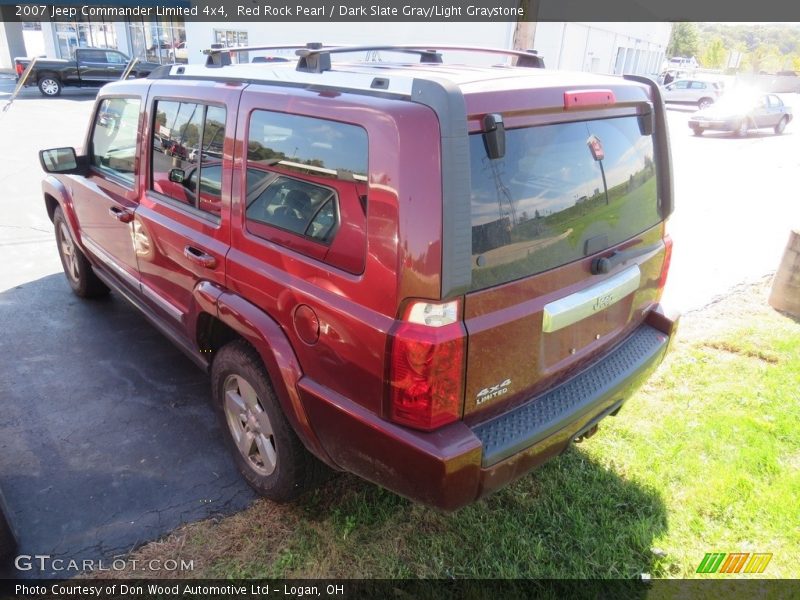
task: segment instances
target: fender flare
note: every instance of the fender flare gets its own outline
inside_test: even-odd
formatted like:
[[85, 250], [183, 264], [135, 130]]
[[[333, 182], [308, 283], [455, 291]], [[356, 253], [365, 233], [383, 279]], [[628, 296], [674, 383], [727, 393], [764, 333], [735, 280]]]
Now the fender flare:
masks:
[[[75, 212], [73, 200], [71, 194], [62, 181], [49, 174], [42, 182], [42, 190], [45, 196], [51, 196], [62, 210], [73, 239], [79, 246], [84, 255], [88, 255], [83, 245], [77, 218]], [[52, 214], [47, 210], [51, 221], [52, 221]], [[45, 204], [47, 207], [47, 202], [45, 199]]]
[[257, 306], [230, 292], [222, 292], [217, 299], [217, 318], [235, 331], [255, 348], [261, 357], [266, 368], [283, 411], [294, 430], [306, 447], [323, 462], [335, 469], [339, 469], [325, 450], [312, 428], [296, 384], [304, 375], [290, 342], [277, 322]]

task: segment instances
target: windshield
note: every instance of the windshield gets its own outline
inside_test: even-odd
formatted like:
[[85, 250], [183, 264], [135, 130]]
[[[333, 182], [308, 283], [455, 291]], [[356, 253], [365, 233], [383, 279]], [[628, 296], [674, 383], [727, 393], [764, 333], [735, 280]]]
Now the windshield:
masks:
[[506, 155], [494, 160], [487, 158], [481, 133], [471, 135], [472, 290], [480, 289], [545, 271], [622, 242], [659, 222], [652, 136], [641, 135], [636, 117], [566, 123], [506, 131]]

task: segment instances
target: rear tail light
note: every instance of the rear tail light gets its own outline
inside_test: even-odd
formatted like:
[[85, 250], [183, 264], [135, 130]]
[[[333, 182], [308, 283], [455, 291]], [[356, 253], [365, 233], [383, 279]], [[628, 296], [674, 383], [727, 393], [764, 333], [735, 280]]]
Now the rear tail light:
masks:
[[24, 72], [25, 68], [21, 63], [17, 62], [15, 66], [15, 69], [18, 76], [22, 76]]
[[658, 294], [660, 298], [665, 286], [671, 262], [672, 255], [673, 243], [671, 236], [669, 234], [665, 233], [664, 237], [665, 249], [664, 261], [662, 267], [661, 273], [658, 284]]
[[457, 420], [461, 417], [463, 401], [463, 383], [466, 337], [459, 315], [459, 301], [444, 303], [413, 302], [407, 309], [403, 320], [391, 335], [389, 365], [389, 417], [394, 422], [418, 429], [429, 431]]

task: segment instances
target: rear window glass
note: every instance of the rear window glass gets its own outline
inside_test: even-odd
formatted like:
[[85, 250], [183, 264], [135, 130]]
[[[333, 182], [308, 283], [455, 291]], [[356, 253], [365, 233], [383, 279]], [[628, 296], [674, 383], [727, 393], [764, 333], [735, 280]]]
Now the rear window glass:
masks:
[[472, 290], [480, 289], [549, 270], [628, 239], [660, 222], [652, 136], [642, 136], [635, 116], [506, 130], [506, 156], [494, 160], [488, 159], [481, 134], [470, 135], [471, 174], [472, 266]]

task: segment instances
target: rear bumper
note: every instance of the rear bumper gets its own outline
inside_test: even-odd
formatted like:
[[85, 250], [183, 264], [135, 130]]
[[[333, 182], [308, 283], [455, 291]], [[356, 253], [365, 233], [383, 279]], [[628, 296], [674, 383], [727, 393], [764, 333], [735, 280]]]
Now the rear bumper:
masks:
[[454, 510], [500, 488], [565, 450], [572, 441], [609, 414], [613, 414], [661, 362], [674, 335], [677, 321], [657, 310], [651, 313], [647, 321], [603, 358], [565, 382], [504, 414], [472, 427], [459, 422], [430, 433], [417, 432], [389, 423], [363, 407], [305, 378], [298, 383], [312, 427], [330, 456], [338, 466], [411, 499], [446, 510]]

